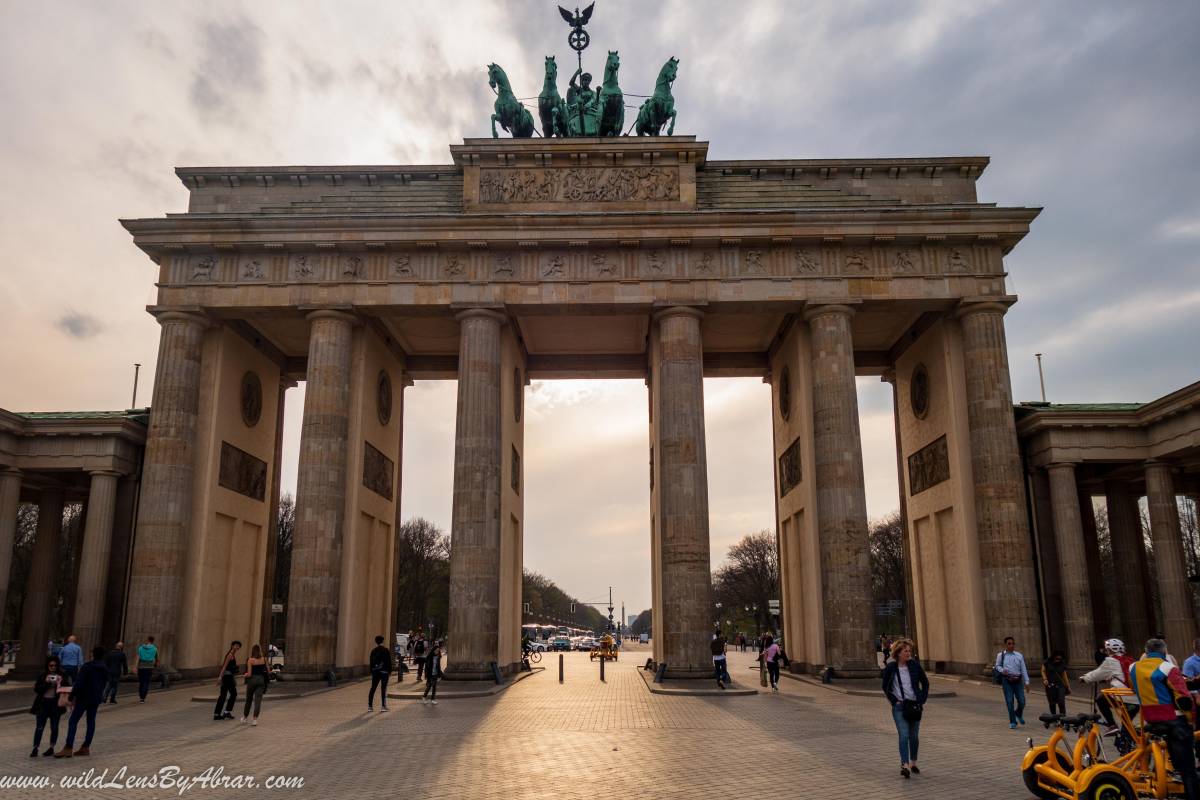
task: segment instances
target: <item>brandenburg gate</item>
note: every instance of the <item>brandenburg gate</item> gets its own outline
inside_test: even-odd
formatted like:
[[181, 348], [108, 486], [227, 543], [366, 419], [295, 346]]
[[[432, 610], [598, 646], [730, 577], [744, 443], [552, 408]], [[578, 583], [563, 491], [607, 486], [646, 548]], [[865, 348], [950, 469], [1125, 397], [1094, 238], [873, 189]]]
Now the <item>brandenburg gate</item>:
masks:
[[923, 657], [962, 670], [982, 668], [1010, 634], [1028, 643], [1041, 640], [1037, 589], [1005, 349], [1005, 256], [1025, 234], [1038, 209], [1000, 207], [977, 200], [976, 184], [987, 158], [707, 160], [708, 144], [689, 136], [469, 140], [450, 148], [453, 164], [337, 167], [213, 167], [176, 170], [191, 198], [186, 212], [122, 223], [157, 266], [161, 338], [130, 580], [125, 640], [156, 635], [168, 666], [186, 674], [214, 669], [228, 639], [257, 640], [269, 595], [272, 521], [278, 494], [284, 389], [306, 381], [286, 647], [288, 670], [298, 677], [363, 671], [373, 636], [392, 629], [405, 385], [424, 379], [458, 379], [453, 491], [449, 673], [467, 679], [513, 669], [519, 660], [524, 488], [523, 397], [530, 379], [621, 377], [646, 379], [655, 657], [673, 676], [710, 675], [711, 589], [703, 379], [710, 376], [760, 377], [772, 386], [773, 442], [784, 627], [790, 656], [804, 668], [876, 674], [863, 469], [855, 378], [878, 375], [895, 384], [898, 448]]

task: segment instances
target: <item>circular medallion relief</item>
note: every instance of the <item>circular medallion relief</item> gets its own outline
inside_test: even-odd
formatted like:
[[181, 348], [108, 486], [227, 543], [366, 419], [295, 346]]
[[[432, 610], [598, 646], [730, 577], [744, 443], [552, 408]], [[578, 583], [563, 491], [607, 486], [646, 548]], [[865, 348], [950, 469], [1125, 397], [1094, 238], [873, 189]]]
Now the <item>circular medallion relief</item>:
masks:
[[515, 366], [513, 373], [513, 396], [514, 418], [516, 422], [521, 422], [523, 399], [523, 380], [520, 368]]
[[385, 426], [389, 424], [392, 411], [393, 398], [392, 397], [392, 386], [390, 378], [388, 374], [385, 370], [380, 370], [377, 380], [377, 413], [380, 424]]
[[782, 371], [780, 378], [779, 393], [779, 409], [782, 419], [786, 422], [789, 418], [792, 399], [792, 394], [790, 380], [790, 370], [786, 365]]
[[913, 370], [910, 380], [910, 405], [913, 415], [919, 419], [924, 419], [928, 413], [930, 394], [929, 378], [925, 365], [919, 363]]
[[260, 419], [262, 411], [262, 387], [260, 377], [254, 371], [248, 371], [242, 376], [240, 397], [242, 420], [247, 427], [254, 427]]

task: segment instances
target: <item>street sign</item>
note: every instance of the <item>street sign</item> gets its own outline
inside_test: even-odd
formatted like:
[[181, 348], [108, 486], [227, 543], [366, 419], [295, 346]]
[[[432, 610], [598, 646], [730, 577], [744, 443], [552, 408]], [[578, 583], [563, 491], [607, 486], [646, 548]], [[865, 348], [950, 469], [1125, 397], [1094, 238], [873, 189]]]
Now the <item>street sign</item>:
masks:
[[283, 603], [273, 603], [271, 607], [272, 613], [282, 613], [284, 609]]
[[770, 613], [774, 614], [778, 614], [780, 611], [780, 600], [769, 600], [768, 605]]

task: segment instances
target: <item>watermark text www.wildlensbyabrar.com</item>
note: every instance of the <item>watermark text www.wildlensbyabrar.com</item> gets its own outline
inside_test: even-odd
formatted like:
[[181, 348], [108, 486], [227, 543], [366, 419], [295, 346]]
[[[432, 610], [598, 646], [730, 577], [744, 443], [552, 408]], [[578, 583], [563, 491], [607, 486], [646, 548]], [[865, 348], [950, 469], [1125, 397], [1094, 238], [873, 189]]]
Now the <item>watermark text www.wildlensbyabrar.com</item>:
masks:
[[107, 790], [122, 791], [136, 789], [147, 789], [173, 792], [181, 796], [192, 790], [237, 789], [293, 790], [304, 788], [304, 777], [276, 775], [261, 777], [247, 774], [227, 773], [224, 767], [209, 767], [197, 774], [186, 774], [177, 766], [163, 766], [153, 773], [141, 774], [132, 772], [125, 765], [115, 769], [100, 769], [90, 768], [79, 773], [54, 777], [42, 775], [0, 775], [0, 790], [27, 789], [64, 790]]

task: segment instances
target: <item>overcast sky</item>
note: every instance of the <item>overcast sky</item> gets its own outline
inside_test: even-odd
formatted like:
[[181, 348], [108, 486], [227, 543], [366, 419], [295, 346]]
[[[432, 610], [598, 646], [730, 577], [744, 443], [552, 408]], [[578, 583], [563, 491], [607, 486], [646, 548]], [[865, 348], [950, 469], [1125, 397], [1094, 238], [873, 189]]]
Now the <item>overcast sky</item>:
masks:
[[[708, 140], [711, 158], [988, 155], [993, 161], [979, 184], [981, 200], [1046, 209], [1007, 261], [1011, 289], [1022, 297], [1007, 318], [1015, 397], [1037, 399], [1036, 351], [1044, 352], [1051, 401], [1146, 401], [1200, 379], [1200, 136], [1200, 4], [1193, 2], [703, 2], [597, 2], [586, 66], [599, 75], [605, 50], [620, 50], [625, 93], [647, 94], [664, 59], [679, 57], [677, 132]], [[132, 362], [144, 364], [140, 402], [150, 399], [159, 331], [143, 307], [154, 300], [154, 268], [116, 221], [185, 210], [187, 193], [172, 173], [174, 166], [449, 163], [448, 144], [487, 133], [491, 101], [484, 64], [501, 63], [522, 97], [539, 92], [544, 54], [573, 62], [554, 3], [278, 2], [0, 2], [0, 179], [0, 407], [21, 411], [124, 408], [130, 400]], [[526, 436], [526, 563], [583, 599], [599, 599], [610, 583], [631, 614], [649, 604], [646, 388], [638, 381], [535, 383], [529, 390]], [[714, 564], [741, 534], [773, 526], [768, 388], [752, 380], [718, 380], [705, 383]], [[403, 508], [449, 529], [455, 384], [430, 381], [407, 390]], [[869, 513], [880, 516], [897, 506], [890, 389], [863, 379], [860, 392]], [[284, 485], [294, 485], [302, 391], [291, 391]]]

